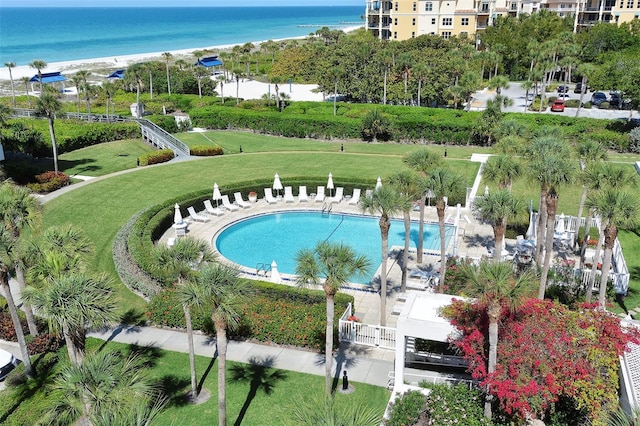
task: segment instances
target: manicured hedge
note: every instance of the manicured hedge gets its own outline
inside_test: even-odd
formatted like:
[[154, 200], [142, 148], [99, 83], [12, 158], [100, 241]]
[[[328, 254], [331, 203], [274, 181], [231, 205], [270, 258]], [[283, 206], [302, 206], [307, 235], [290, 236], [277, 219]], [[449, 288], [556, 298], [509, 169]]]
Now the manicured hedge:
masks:
[[143, 166], [161, 163], [169, 161], [175, 157], [174, 152], [170, 149], [161, 149], [161, 150], [149, 152], [142, 155], [138, 159], [138, 165]]
[[[229, 334], [237, 339], [253, 339], [264, 342], [320, 349], [324, 346], [326, 317], [326, 299], [323, 291], [301, 289], [294, 287], [258, 281], [251, 281], [253, 292], [241, 309], [241, 317], [239, 329]], [[171, 288], [160, 293], [151, 299], [147, 316], [153, 324], [180, 329], [185, 327], [183, 310], [175, 295], [175, 291]], [[194, 329], [210, 333], [214, 332], [210, 309], [205, 308], [201, 310], [194, 310], [192, 317]], [[337, 327], [340, 315], [349, 303], [353, 303], [353, 297], [339, 292], [335, 298], [336, 314], [334, 327]], [[337, 331], [335, 335], [337, 344]]]
[[42, 193], [48, 193], [56, 190], [68, 185], [69, 183], [69, 176], [61, 172], [56, 173], [53, 171], [49, 171], [35, 176], [37, 183], [28, 183], [27, 186], [30, 189], [35, 192]]
[[191, 155], [198, 156], [212, 156], [223, 155], [223, 148], [218, 145], [213, 146], [201, 145], [198, 145], [190, 147], [190, 151]]

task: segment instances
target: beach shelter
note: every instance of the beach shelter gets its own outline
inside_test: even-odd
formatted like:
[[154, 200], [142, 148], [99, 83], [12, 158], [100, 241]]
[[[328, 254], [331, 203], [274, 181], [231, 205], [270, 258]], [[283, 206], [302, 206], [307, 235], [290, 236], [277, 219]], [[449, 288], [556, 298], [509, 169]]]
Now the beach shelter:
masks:
[[108, 78], [106, 79], [124, 79], [125, 69], [120, 69], [115, 71], [106, 77]]
[[217, 183], [214, 183], [213, 190], [212, 199], [216, 201], [216, 206], [217, 208], [219, 204], [219, 200], [223, 199], [222, 198], [221, 191], [220, 193], [219, 187]]
[[223, 62], [220, 60], [218, 55], [214, 55], [216, 56], [204, 57], [199, 59], [194, 65], [199, 65], [203, 66], [207, 68], [223, 65]]
[[379, 177], [378, 176], [375, 188], [376, 190], [381, 188], [382, 186], [381, 178]]
[[332, 196], [332, 192], [331, 192], [334, 188], [333, 178], [332, 177], [332, 173], [329, 173], [328, 177], [327, 188], [328, 190], [329, 188], [330, 197]]
[[280, 195], [279, 191], [283, 189], [283, 186], [281, 182], [278, 174], [276, 173], [274, 177], [273, 188], [273, 189], [277, 191], [277, 195], [279, 196]]
[[[42, 73], [42, 84], [49, 84], [56, 83], [60, 82], [63, 90], [64, 88], [64, 83], [67, 79], [59, 72], [50, 72], [48, 73]], [[29, 80], [32, 86], [33, 91], [33, 84], [40, 82], [40, 78], [38, 74], [37, 74], [32, 77]]]

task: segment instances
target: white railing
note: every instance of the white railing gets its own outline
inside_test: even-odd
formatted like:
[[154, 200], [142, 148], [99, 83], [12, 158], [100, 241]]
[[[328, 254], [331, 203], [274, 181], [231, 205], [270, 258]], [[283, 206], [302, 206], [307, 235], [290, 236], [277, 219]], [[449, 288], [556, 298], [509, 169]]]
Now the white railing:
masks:
[[352, 307], [350, 303], [341, 317], [339, 321], [339, 341], [387, 349], [395, 349], [396, 333], [395, 328], [364, 324], [348, 320], [352, 313]]

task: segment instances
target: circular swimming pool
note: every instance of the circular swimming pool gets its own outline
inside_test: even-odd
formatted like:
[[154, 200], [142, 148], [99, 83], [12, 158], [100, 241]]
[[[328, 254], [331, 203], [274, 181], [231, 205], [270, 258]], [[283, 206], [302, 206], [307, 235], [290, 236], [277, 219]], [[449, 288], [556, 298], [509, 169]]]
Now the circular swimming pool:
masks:
[[[319, 242], [324, 241], [341, 242], [348, 245], [358, 253], [366, 255], [372, 261], [370, 271], [362, 278], [353, 277], [352, 282], [367, 284], [371, 281], [381, 261], [381, 239], [378, 218], [356, 215], [314, 212], [281, 212], [255, 216], [236, 222], [226, 227], [214, 237], [214, 246], [226, 258], [235, 263], [251, 269], [258, 269], [261, 264], [271, 265], [272, 260], [276, 262], [281, 273], [295, 274], [295, 258], [299, 250], [313, 247]], [[424, 249], [439, 252], [440, 246], [438, 224], [424, 224]], [[389, 235], [389, 246], [404, 246], [404, 223], [400, 220], [392, 220]], [[410, 247], [417, 247], [419, 228], [418, 222], [411, 222]], [[447, 247], [454, 232], [454, 227], [446, 225], [445, 230]]]

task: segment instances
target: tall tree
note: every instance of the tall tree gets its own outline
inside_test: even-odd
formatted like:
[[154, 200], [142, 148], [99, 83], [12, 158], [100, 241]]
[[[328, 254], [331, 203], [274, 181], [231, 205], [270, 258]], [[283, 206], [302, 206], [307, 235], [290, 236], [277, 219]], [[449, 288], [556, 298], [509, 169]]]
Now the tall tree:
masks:
[[515, 198], [511, 192], [505, 189], [500, 189], [478, 198], [474, 202], [474, 210], [479, 213], [480, 217], [485, 221], [489, 222], [493, 229], [495, 241], [495, 246], [493, 254], [494, 263], [499, 263], [501, 259], [501, 254], [508, 220], [516, 217], [526, 211], [526, 205], [522, 200]]
[[[618, 226], [633, 227], [638, 221], [638, 217], [640, 214], [640, 202], [632, 193], [616, 189], [608, 189], [602, 192], [594, 194], [587, 199], [586, 205], [594, 210], [601, 218], [604, 228], [604, 244], [605, 250], [602, 264], [601, 277], [598, 302], [601, 309], [605, 310], [606, 294], [606, 290], [612, 262], [612, 252], [618, 233]], [[601, 240], [598, 244], [602, 244]]]
[[[587, 169], [594, 163], [607, 160], [607, 152], [603, 145], [597, 141], [592, 139], [587, 139], [578, 143], [576, 150], [580, 164], [580, 181], [581, 179], [583, 189], [577, 216], [580, 220], [582, 216], [584, 205], [588, 192], [588, 184]], [[574, 241], [574, 247], [577, 243], [578, 239], [578, 234], [576, 231]]]
[[491, 182], [496, 182], [499, 188], [503, 188], [511, 191], [513, 180], [521, 175], [522, 169], [518, 160], [510, 155], [502, 154], [497, 156], [489, 158], [484, 168], [483, 173], [484, 178]]
[[154, 250], [155, 269], [164, 272], [167, 276], [167, 284], [174, 284], [184, 313], [188, 340], [191, 381], [191, 397], [195, 399], [198, 395], [194, 345], [193, 340], [193, 329], [191, 317], [191, 308], [199, 304], [201, 299], [198, 288], [188, 283], [194, 280], [196, 271], [209, 262], [214, 261], [214, 256], [208, 244], [204, 241], [188, 237], [178, 239], [173, 246], [158, 245]]
[[[413, 152], [404, 157], [403, 162], [415, 170], [424, 178], [426, 178], [433, 168], [439, 165], [442, 160], [442, 156], [434, 151], [426, 149], [423, 149]], [[420, 214], [419, 231], [416, 262], [420, 264], [423, 262], [424, 228], [424, 224], [425, 208], [428, 196], [431, 195], [427, 186], [423, 185], [420, 201]]]
[[210, 75], [208, 70], [203, 66], [197, 66], [193, 68], [194, 74], [195, 78], [196, 77], [198, 85], [198, 92], [199, 98], [202, 98], [202, 79], [209, 76]]
[[390, 218], [405, 210], [411, 206], [411, 202], [400, 194], [395, 187], [385, 185], [360, 198], [359, 206], [364, 213], [369, 213], [373, 215], [380, 215], [379, 224], [381, 235], [381, 268], [380, 276], [381, 280], [380, 295], [380, 326], [386, 326], [386, 320], [387, 278], [388, 242], [389, 230], [391, 225]]
[[118, 316], [116, 310], [117, 306], [112, 287], [106, 276], [92, 277], [85, 274], [79, 274], [71, 272], [53, 280], [45, 286], [37, 288], [29, 285], [25, 290], [23, 296], [25, 300], [32, 304], [40, 316], [48, 320], [51, 330], [62, 334], [65, 340], [70, 361], [77, 366], [81, 365], [85, 356], [85, 351], [87, 327], [105, 327], [117, 320]]
[[442, 292], [444, 287], [446, 270], [446, 252], [445, 211], [449, 198], [460, 195], [461, 191], [461, 178], [445, 167], [441, 167], [432, 171], [427, 178], [427, 188], [431, 190], [436, 200], [435, 204], [439, 223], [441, 257], [441, 261], [439, 283], [439, 292]]
[[170, 62], [173, 56], [170, 52], [166, 52], [162, 53], [162, 56], [165, 60], [166, 69], [167, 87], [168, 93], [170, 97], [171, 95], [171, 89], [170, 68]]
[[419, 177], [414, 171], [400, 171], [390, 177], [390, 184], [398, 191], [402, 198], [405, 234], [403, 256], [403, 260], [401, 266], [402, 273], [401, 288], [402, 293], [406, 291], [406, 283], [407, 277], [409, 252], [411, 237], [411, 219], [410, 214], [415, 200], [420, 198], [421, 194], [419, 183]]
[[[6, 180], [0, 187], [0, 220], [8, 232], [8, 236], [12, 241], [13, 249], [11, 256], [13, 267], [16, 273], [16, 280], [21, 292], [25, 286], [25, 277], [24, 258], [23, 254], [25, 243], [21, 237], [25, 232], [37, 230], [40, 224], [42, 216], [40, 203], [31, 193], [27, 188], [14, 185]], [[24, 308], [30, 333], [35, 337], [38, 333], [33, 312], [29, 303], [24, 303]]]
[[51, 140], [52, 144], [54, 165], [54, 173], [58, 174], [59, 171], [58, 166], [58, 159], [57, 146], [54, 123], [57, 115], [63, 112], [63, 107], [60, 98], [59, 92], [53, 87], [47, 86], [46, 90], [42, 92], [36, 103], [36, 113], [46, 117], [48, 121]]
[[12, 68], [16, 67], [16, 62], [5, 62], [4, 65], [8, 68], [9, 72], [11, 88], [13, 107], [14, 108], [16, 108], [16, 101], [15, 96], [14, 81], [12, 75]]
[[348, 246], [341, 243], [320, 242], [312, 249], [302, 249], [296, 255], [296, 265], [297, 285], [304, 286], [310, 284], [322, 286], [326, 297], [326, 312], [325, 369], [325, 390], [327, 395], [331, 395], [331, 384], [334, 326], [334, 298], [339, 289], [348, 282], [352, 276], [365, 274], [369, 270], [370, 262], [365, 256], [358, 255]]
[[109, 81], [102, 83], [102, 90], [105, 96], [106, 112], [107, 122], [111, 121], [110, 120], [110, 106], [113, 105], [113, 98], [116, 92], [117, 88], [115, 84]]
[[29, 63], [29, 67], [30, 67], [37, 70], [38, 79], [41, 93], [43, 92], [42, 70], [46, 68], [47, 67], [47, 63], [45, 61], [41, 60], [35, 60]]
[[234, 331], [239, 325], [240, 316], [239, 311], [245, 299], [248, 290], [247, 282], [239, 277], [239, 272], [227, 266], [219, 264], [210, 264], [204, 266], [196, 278], [197, 287], [201, 289], [202, 299], [202, 305], [208, 305], [212, 310], [211, 316], [216, 332], [216, 342], [218, 358], [218, 417], [220, 426], [226, 426], [226, 365], [227, 343], [227, 331]]
[[28, 105], [29, 108], [31, 108], [31, 103], [29, 89], [29, 77], [24, 76], [20, 78], [20, 81], [24, 84], [27, 97]]
[[[533, 294], [535, 290], [535, 277], [528, 271], [518, 276], [514, 276], [511, 263], [507, 262], [492, 263], [483, 261], [479, 266], [467, 265], [463, 266], [462, 273], [465, 280], [465, 293], [478, 298], [478, 303], [486, 307], [486, 312], [489, 319], [489, 351], [487, 369], [489, 375], [495, 372], [497, 363], [497, 351], [499, 339], [499, 329], [498, 325], [505, 308], [510, 311], [514, 311], [521, 306], [525, 299]], [[492, 419], [492, 397], [487, 391], [484, 410], [485, 418]]]

